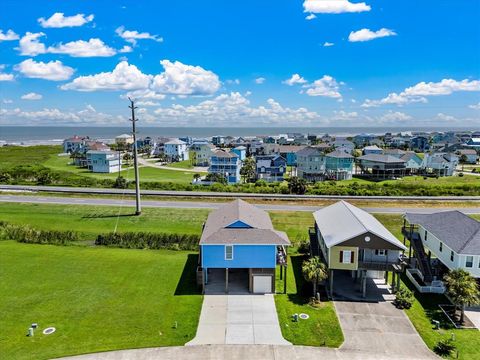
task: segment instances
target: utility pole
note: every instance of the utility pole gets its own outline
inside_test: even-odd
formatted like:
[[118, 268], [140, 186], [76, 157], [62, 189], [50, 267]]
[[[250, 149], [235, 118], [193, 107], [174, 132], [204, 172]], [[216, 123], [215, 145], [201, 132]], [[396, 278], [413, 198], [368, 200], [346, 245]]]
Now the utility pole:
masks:
[[129, 98], [131, 104], [129, 107], [131, 110], [132, 116], [130, 120], [132, 123], [133, 146], [134, 165], [135, 175], [135, 180], [136, 200], [136, 210], [135, 215], [141, 215], [140, 193], [139, 178], [139, 174], [137, 156], [136, 128], [135, 109], [134, 101]]

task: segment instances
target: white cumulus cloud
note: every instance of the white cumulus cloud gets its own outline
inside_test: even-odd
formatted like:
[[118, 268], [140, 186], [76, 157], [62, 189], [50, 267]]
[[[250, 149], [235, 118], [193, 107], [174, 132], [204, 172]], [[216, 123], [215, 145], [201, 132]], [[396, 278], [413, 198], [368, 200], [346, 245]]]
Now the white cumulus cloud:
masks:
[[335, 98], [339, 99], [343, 98], [339, 91], [339, 83], [332, 77], [328, 75], [324, 75], [323, 77], [317, 80], [310, 84], [304, 85], [304, 87], [308, 88], [306, 91], [307, 95], [312, 96], [318, 96]]
[[108, 57], [112, 56], [116, 54], [116, 50], [108, 46], [101, 40], [97, 38], [93, 38], [87, 41], [79, 40], [70, 42], [63, 44], [61, 43], [57, 45], [49, 47], [46, 52], [57, 54], [65, 54], [69, 55], [73, 57]]
[[380, 120], [383, 122], [390, 122], [407, 121], [412, 119], [412, 116], [409, 115], [405, 113], [396, 111], [397, 112], [390, 111], [381, 116]]
[[1, 71], [5, 69], [5, 65], [1, 64], [0, 67], [0, 82], [3, 81], [13, 81], [14, 79], [14, 75], [12, 74], [4, 73]]
[[323, 47], [330, 47], [335, 45], [334, 43], [330, 42], [324, 42]]
[[89, 22], [93, 21], [94, 15], [92, 14], [87, 16], [83, 14], [78, 14], [71, 16], [65, 16], [64, 13], [57, 12], [53, 14], [50, 18], [46, 19], [42, 17], [38, 19], [39, 24], [44, 28], [55, 28], [72, 27], [76, 27], [81, 26]]
[[395, 36], [397, 35], [393, 30], [385, 28], [381, 28], [381, 29], [377, 31], [373, 31], [369, 29], [365, 28], [362, 29], [357, 31], [352, 31], [349, 35], [348, 40], [351, 42], [361, 42], [370, 41], [379, 38], [387, 37], [391, 36]]
[[154, 77], [152, 85], [152, 90], [160, 93], [178, 95], [209, 95], [215, 93], [220, 87], [220, 82], [218, 76], [214, 73], [199, 66], [186, 65], [178, 61], [173, 62], [165, 59], [160, 61], [160, 63], [164, 68], [165, 71]]
[[476, 110], [480, 110], [480, 101], [479, 103], [471, 105], [469, 105], [469, 108], [472, 109]]
[[316, 13], [333, 14], [348, 13], [352, 13], [370, 11], [371, 7], [364, 2], [354, 3], [347, 0], [305, 0], [303, 4], [304, 12]]
[[59, 60], [51, 61], [47, 63], [41, 62], [37, 62], [32, 59], [27, 59], [16, 66], [15, 69], [21, 73], [25, 76], [29, 78], [37, 78], [56, 81], [68, 80], [72, 76], [75, 71], [74, 69], [70, 67], [65, 65]]
[[316, 18], [316, 15], [312, 13], [308, 15], [304, 18], [307, 20], [312, 20]]
[[378, 100], [373, 100], [367, 99], [362, 105], [362, 107], [376, 107], [381, 105], [390, 104], [403, 105], [411, 103], [425, 103], [428, 101], [426, 97], [431, 96], [440, 96], [449, 95], [455, 92], [459, 92], [463, 91], [472, 92], [480, 91], [480, 80], [472, 80], [466, 79], [459, 81], [452, 79], [443, 79], [438, 82], [421, 82], [411, 87], [409, 87], [400, 93], [390, 93], [385, 98]]
[[30, 56], [34, 56], [45, 53], [46, 49], [45, 44], [41, 43], [39, 39], [46, 35], [42, 32], [36, 33], [27, 32], [19, 41], [19, 46], [18, 50], [19, 50], [21, 55]]
[[292, 86], [296, 84], [305, 84], [307, 81], [302, 77], [298, 74], [294, 74], [288, 79], [283, 81], [283, 83], [287, 85]]
[[40, 94], [32, 92], [25, 94], [21, 96], [21, 99], [26, 100], [38, 100], [42, 99], [43, 96]]
[[129, 42], [134, 45], [136, 44], [137, 40], [147, 39], [156, 41], [157, 42], [163, 42], [163, 38], [158, 36], [159, 35], [153, 35], [147, 32], [139, 32], [135, 30], [125, 30], [124, 26], [122, 26], [118, 28], [114, 31], [118, 34], [117, 35], [124, 39], [125, 41]]
[[10, 29], [8, 30], [4, 33], [3, 30], [0, 29], [0, 42], [3, 41], [10, 41], [17, 40], [19, 39], [19, 35], [17, 35], [14, 31]]
[[263, 77], [259, 77], [255, 79], [255, 83], [258, 84], [263, 84], [266, 80], [267, 79]]
[[145, 89], [149, 87], [151, 80], [151, 76], [144, 74], [134, 65], [130, 65], [125, 61], [118, 63], [112, 72], [104, 72], [92, 75], [77, 77], [71, 82], [61, 86], [61, 90], [72, 90], [90, 92], [88, 91], [109, 90], [126, 90]]

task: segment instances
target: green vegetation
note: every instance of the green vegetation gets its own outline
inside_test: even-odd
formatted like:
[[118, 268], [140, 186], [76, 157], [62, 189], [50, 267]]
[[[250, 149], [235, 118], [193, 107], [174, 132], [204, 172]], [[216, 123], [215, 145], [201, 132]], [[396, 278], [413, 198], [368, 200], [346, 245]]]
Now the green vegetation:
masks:
[[[277, 269], [277, 277], [276, 281], [277, 291], [280, 294], [275, 295], [275, 301], [280, 325], [284, 338], [296, 345], [318, 346], [339, 347], [343, 342], [343, 334], [332, 302], [327, 301], [323, 301], [314, 306], [309, 304], [309, 298], [312, 292], [311, 287], [305, 281], [302, 274], [302, 263], [305, 258], [299, 255], [289, 257], [289, 265], [287, 268], [287, 294], [282, 294], [283, 290], [283, 281], [279, 277], [279, 270]], [[299, 319], [298, 322], [293, 321], [292, 315], [303, 313], [309, 315], [309, 319], [305, 320]]]
[[[195, 281], [195, 267], [198, 255], [178, 251], [156, 250], [146, 251], [103, 248], [43, 246], [17, 243], [12, 241], [0, 241], [0, 320], [2, 330], [0, 345], [3, 359], [43, 359], [76, 354], [128, 348], [182, 345], [194, 337], [200, 313], [202, 298], [197, 292]], [[25, 336], [28, 328], [33, 321], [39, 324], [34, 337]], [[57, 328], [54, 334], [46, 336], [40, 331], [49, 326]]]
[[97, 235], [113, 231], [116, 227], [118, 232], [140, 231], [156, 233], [192, 234], [200, 235], [201, 231], [201, 226], [207, 215], [207, 210], [154, 208], [144, 208], [142, 216], [131, 216], [135, 209], [124, 207], [117, 208], [102, 206], [77, 206], [42, 204], [28, 204], [0, 203], [0, 218], [4, 221], [14, 224], [24, 225], [26, 224], [38, 229], [65, 231], [71, 230], [77, 232], [81, 241], [94, 241]]
[[[480, 177], [466, 176], [440, 177], [442, 178], [414, 176], [397, 180], [377, 181], [361, 178], [343, 181], [328, 181], [309, 184], [292, 180], [279, 183], [268, 183], [261, 181], [250, 183], [230, 185], [218, 183], [211, 186], [195, 185], [191, 184], [193, 176], [192, 172], [164, 169], [144, 166], [139, 169], [143, 189], [198, 191], [211, 191], [257, 193], [277, 193], [281, 194], [300, 193], [323, 195], [403, 196], [407, 195], [426, 196], [454, 195], [459, 196], [480, 196]], [[58, 146], [47, 146], [19, 147], [9, 146], [0, 148], [0, 183], [17, 184], [31, 184], [102, 187], [113, 187], [117, 173], [107, 174], [94, 174], [83, 168], [79, 168], [69, 164], [72, 160], [68, 157], [57, 155], [62, 149]], [[121, 175], [130, 181], [129, 187], [133, 188], [134, 175], [130, 166], [121, 170]], [[191, 169], [191, 160], [170, 164], [169, 167]]]

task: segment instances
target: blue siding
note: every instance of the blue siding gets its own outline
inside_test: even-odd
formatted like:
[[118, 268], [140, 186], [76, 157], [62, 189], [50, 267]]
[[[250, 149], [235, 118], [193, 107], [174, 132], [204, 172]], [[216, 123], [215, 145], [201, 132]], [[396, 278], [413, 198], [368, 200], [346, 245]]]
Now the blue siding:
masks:
[[234, 245], [233, 252], [233, 260], [225, 260], [225, 245], [202, 245], [202, 267], [207, 268], [275, 268], [276, 264], [276, 245]]

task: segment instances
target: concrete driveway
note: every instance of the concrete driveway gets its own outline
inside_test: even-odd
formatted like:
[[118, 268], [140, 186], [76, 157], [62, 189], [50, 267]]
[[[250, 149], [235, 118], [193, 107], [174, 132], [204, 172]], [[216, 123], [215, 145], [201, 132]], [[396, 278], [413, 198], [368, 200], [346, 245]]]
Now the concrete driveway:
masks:
[[404, 312], [394, 307], [391, 302], [352, 302], [336, 301], [335, 305], [338, 317], [344, 334], [345, 340], [344, 344], [340, 347], [340, 351], [353, 351], [357, 353], [375, 354], [379, 357], [422, 359], [437, 358], [427, 347], [417, 332]]
[[196, 337], [185, 345], [235, 344], [255, 344], [278, 345], [291, 345], [282, 336], [277, 316], [273, 295], [267, 294], [265, 295], [205, 295], [202, 307], [199, 324], [197, 330]]

